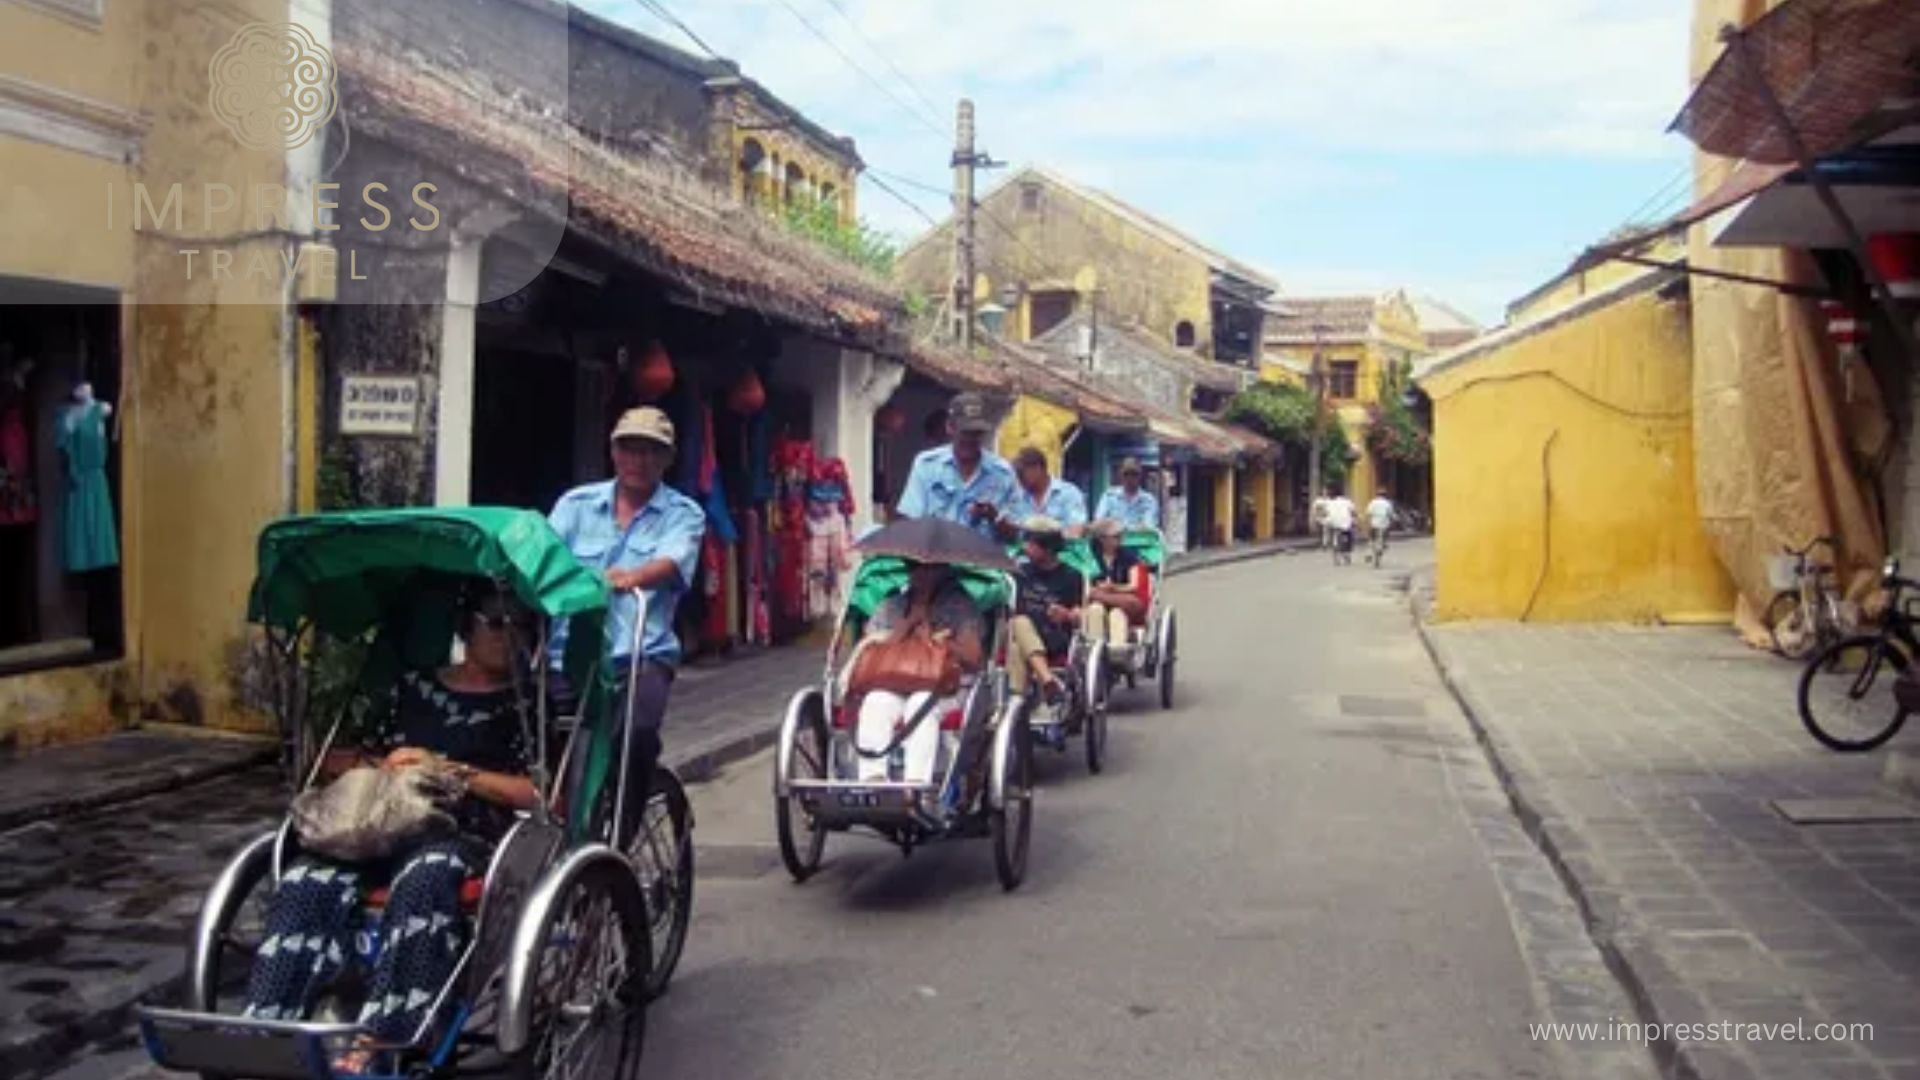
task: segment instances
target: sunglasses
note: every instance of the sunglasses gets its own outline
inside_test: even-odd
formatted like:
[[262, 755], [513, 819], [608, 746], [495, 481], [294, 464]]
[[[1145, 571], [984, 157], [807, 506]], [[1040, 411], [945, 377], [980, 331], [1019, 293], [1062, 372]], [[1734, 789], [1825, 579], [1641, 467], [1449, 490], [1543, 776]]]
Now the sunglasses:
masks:
[[527, 617], [495, 612], [476, 614], [475, 618], [478, 623], [494, 630], [510, 628], [526, 633], [531, 627], [533, 621]]

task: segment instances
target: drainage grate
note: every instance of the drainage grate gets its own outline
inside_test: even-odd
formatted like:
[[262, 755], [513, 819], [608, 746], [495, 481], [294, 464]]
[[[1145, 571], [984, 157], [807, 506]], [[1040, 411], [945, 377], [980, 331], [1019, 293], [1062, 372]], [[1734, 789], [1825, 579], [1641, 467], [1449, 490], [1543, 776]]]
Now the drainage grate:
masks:
[[1773, 800], [1771, 804], [1784, 818], [1797, 825], [1862, 824], [1920, 821], [1920, 806], [1897, 799], [1881, 797], [1858, 797], [1854, 798], [1813, 798]]
[[1427, 715], [1423, 700], [1415, 698], [1354, 695], [1342, 695], [1339, 699], [1342, 714], [1351, 717], [1421, 717]]

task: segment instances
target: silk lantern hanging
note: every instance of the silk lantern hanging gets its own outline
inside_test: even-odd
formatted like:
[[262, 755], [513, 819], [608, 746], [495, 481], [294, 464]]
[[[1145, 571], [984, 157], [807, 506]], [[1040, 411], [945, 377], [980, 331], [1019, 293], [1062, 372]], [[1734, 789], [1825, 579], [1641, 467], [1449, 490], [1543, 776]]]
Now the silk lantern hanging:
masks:
[[748, 367], [730, 390], [728, 398], [728, 408], [738, 416], [751, 416], [760, 412], [766, 404], [766, 390], [756, 370]]
[[666, 395], [674, 386], [676, 375], [669, 355], [661, 343], [656, 340], [649, 343], [639, 364], [631, 370], [631, 380], [633, 391], [644, 401], [656, 401]]

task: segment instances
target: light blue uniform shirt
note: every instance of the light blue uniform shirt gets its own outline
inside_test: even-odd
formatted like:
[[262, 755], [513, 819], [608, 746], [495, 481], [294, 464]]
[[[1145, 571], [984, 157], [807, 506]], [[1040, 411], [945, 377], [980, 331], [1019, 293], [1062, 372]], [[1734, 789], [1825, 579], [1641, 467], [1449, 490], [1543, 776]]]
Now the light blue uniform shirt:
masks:
[[[578, 487], [559, 498], [548, 521], [581, 562], [602, 571], [635, 569], [657, 559], [670, 559], [678, 570], [678, 580], [651, 593], [641, 644], [643, 658], [671, 666], [680, 662], [680, 644], [672, 628], [676, 605], [694, 577], [707, 521], [700, 505], [663, 483], [622, 532], [615, 523], [613, 480]], [[629, 592], [614, 593], [606, 629], [615, 661], [630, 662], [637, 602]], [[558, 666], [566, 644], [566, 628], [563, 622], [550, 643], [552, 662]]]
[[1017, 487], [1008, 509], [1009, 521], [1016, 526], [1023, 525], [1027, 518], [1042, 514], [1057, 521], [1066, 529], [1087, 525], [1087, 502], [1084, 494], [1077, 486], [1066, 480], [1054, 478], [1044, 496], [1038, 500], [1024, 487]]
[[925, 451], [917, 456], [895, 509], [898, 516], [910, 518], [938, 518], [966, 525], [991, 538], [993, 534], [993, 519], [972, 522], [968, 512], [974, 502], [986, 502], [1000, 512], [1006, 510], [1018, 487], [1013, 469], [1004, 459], [984, 450], [971, 480], [963, 480], [952, 449], [949, 444]]
[[1101, 497], [1095, 518], [1101, 520], [1115, 520], [1127, 529], [1158, 528], [1160, 524], [1157, 498], [1143, 488], [1129, 497], [1123, 487], [1109, 487]]

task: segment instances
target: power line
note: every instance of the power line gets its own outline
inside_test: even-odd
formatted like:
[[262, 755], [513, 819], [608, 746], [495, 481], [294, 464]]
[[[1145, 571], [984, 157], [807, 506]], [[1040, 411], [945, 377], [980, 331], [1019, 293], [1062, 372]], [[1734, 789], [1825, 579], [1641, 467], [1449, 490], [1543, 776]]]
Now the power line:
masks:
[[868, 174], [879, 174], [886, 177], [896, 183], [942, 197], [951, 197], [952, 191], [948, 188], [938, 186], [921, 181], [896, 173], [869, 167]]
[[917, 213], [933, 228], [939, 228], [941, 223], [922, 207], [905, 196], [881, 179], [876, 170], [869, 168], [864, 175], [878, 188]]
[[883, 93], [891, 101], [911, 116], [930, 132], [944, 140], [950, 134], [923, 113], [908, 103], [889, 87], [856, 61], [837, 43], [788, 0], [775, 0], [845, 63]]
[[839, 14], [869, 48], [888, 68], [921, 102], [927, 106], [932, 115], [939, 116], [941, 111], [920, 88], [916, 82], [897, 66], [870, 36], [866, 34], [859, 24], [847, 10], [840, 0], [826, 0]]
[[709, 45], [685, 22], [667, 8], [663, 0], [633, 0], [662, 20], [676, 28], [711, 58], [719, 60], [719, 54]]

